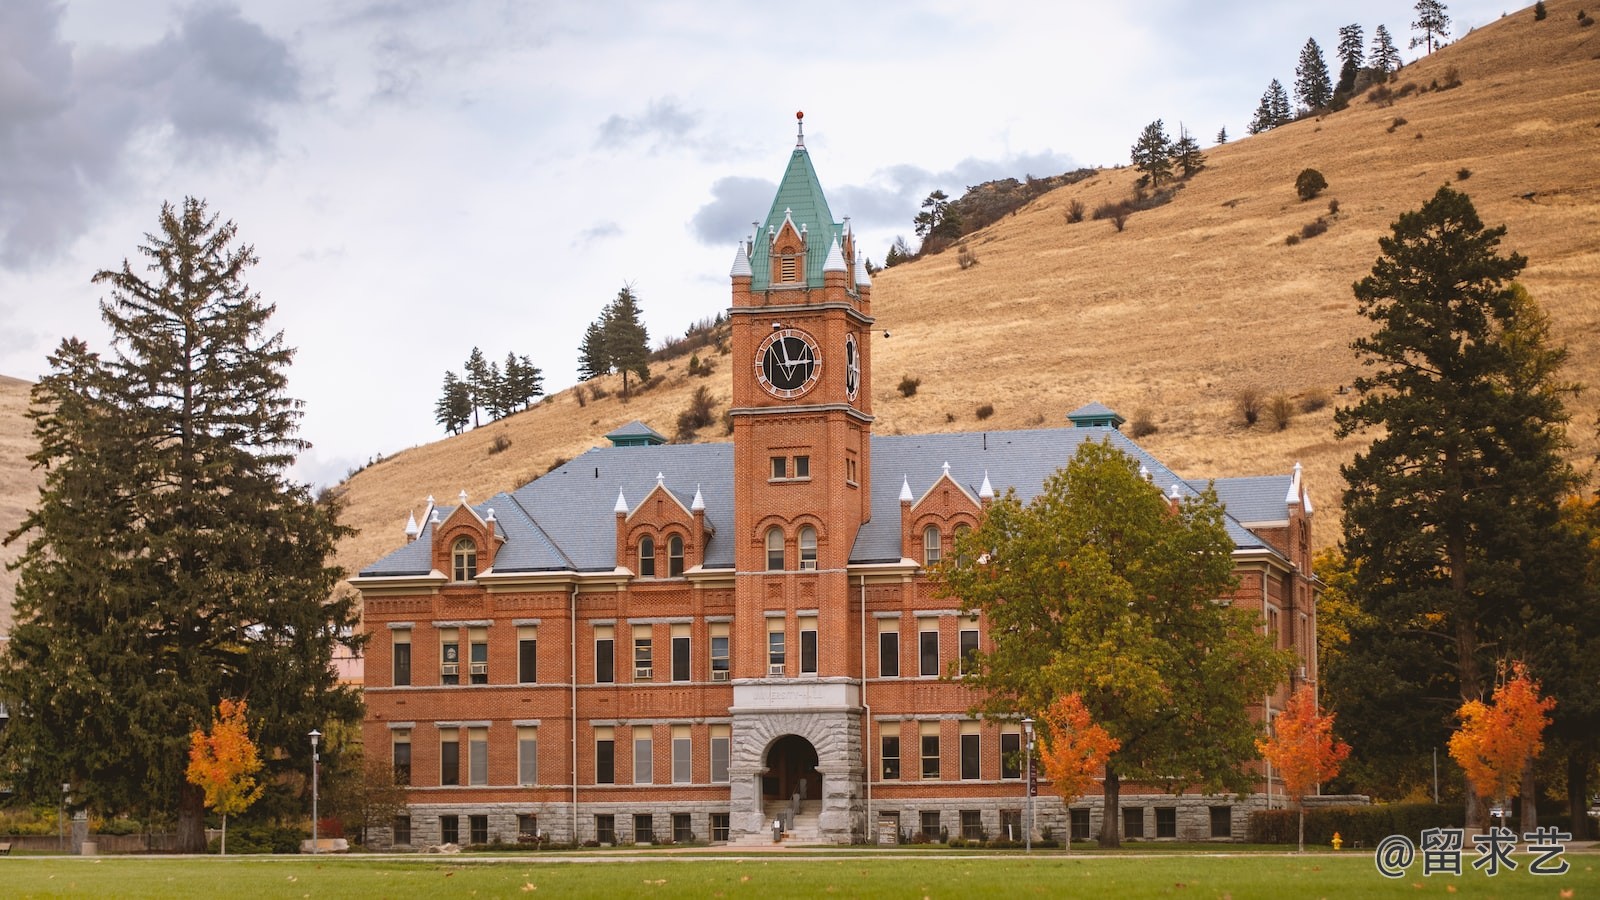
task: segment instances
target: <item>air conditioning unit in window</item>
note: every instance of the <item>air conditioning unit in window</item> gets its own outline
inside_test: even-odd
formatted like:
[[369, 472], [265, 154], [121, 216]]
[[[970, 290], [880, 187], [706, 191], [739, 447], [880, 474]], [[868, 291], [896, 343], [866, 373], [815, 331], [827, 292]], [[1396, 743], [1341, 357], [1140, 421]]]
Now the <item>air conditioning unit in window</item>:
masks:
[[721, 682], [729, 680], [729, 672], [725, 670], [714, 670], [711, 674], [711, 680], [715, 682]]
[[1297, 675], [1299, 679], [1303, 681], [1307, 679], [1307, 667], [1303, 665], [1298, 667]]
[[470, 667], [470, 673], [473, 675], [487, 675], [487, 663], [472, 663]]
[[801, 560], [800, 565], [800, 569], [803, 571], [813, 571], [817, 569], [817, 562], [814, 560]]
[[454, 676], [459, 674], [459, 664], [453, 663], [442, 664], [442, 674], [446, 676]]
[[772, 664], [769, 664], [769, 675], [774, 676], [783, 676], [785, 673], [785, 665], [781, 663], [776, 663]]
[[653, 677], [653, 667], [636, 667], [634, 676], [634, 680], [638, 681], [645, 680], [651, 680]]

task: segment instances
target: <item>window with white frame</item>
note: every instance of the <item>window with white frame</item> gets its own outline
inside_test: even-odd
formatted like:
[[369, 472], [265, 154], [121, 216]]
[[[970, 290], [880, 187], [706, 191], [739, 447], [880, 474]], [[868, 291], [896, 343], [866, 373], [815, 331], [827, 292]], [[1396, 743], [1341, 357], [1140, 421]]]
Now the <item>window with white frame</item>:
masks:
[[937, 619], [919, 619], [919, 675], [924, 676], [936, 676], [940, 674], [939, 663], [939, 624]]
[[815, 528], [810, 526], [805, 526], [800, 529], [798, 536], [798, 545], [801, 570], [815, 570], [817, 566], [817, 532]]
[[633, 730], [633, 753], [634, 773], [633, 784], [653, 784], [653, 728], [649, 726], [636, 726]]
[[930, 722], [921, 722], [919, 726], [921, 759], [921, 778], [927, 780], [938, 780], [941, 774], [940, 722], [936, 721]]
[[411, 685], [412, 640], [411, 628], [398, 628], [391, 631], [392, 651], [392, 685], [397, 686]]
[[488, 784], [488, 729], [484, 727], [473, 727], [468, 729], [468, 765], [470, 785], [481, 786]]
[[731, 725], [711, 725], [710, 730], [710, 744], [711, 782], [716, 783], [729, 783], [729, 768], [731, 757]]
[[899, 619], [895, 618], [877, 619], [879, 652], [879, 677], [900, 677], [900, 664]]
[[783, 571], [785, 562], [784, 543], [784, 537], [781, 529], [775, 526], [767, 530], [765, 538], [766, 554], [766, 570], [771, 571]]
[[937, 525], [929, 525], [923, 530], [924, 554], [924, 567], [931, 568], [937, 565], [942, 557], [941, 533]]
[[729, 623], [711, 623], [710, 628], [710, 662], [711, 680], [725, 682], [729, 680], [731, 671]]
[[594, 626], [595, 648], [594, 660], [595, 666], [595, 683], [611, 683], [615, 681], [614, 666], [614, 626]]
[[534, 726], [517, 726], [519, 785], [534, 785], [538, 783], [538, 728]]
[[469, 642], [469, 683], [474, 684], [488, 684], [488, 655], [487, 628], [479, 627], [468, 628]]
[[653, 536], [645, 535], [639, 541], [639, 576], [654, 578], [656, 573], [655, 560], [655, 542]]
[[653, 655], [652, 626], [644, 623], [632, 627], [634, 673], [633, 680], [637, 682], [647, 682], [653, 680]]
[[671, 625], [671, 681], [676, 682], [687, 682], [691, 680], [691, 626], [686, 622]]
[[692, 782], [692, 764], [693, 760], [691, 730], [690, 725], [674, 725], [671, 730], [672, 770], [672, 784], [686, 784]]
[[818, 672], [817, 647], [817, 619], [814, 615], [799, 618], [800, 660], [800, 673], [814, 675]]
[[452, 548], [452, 557], [454, 581], [461, 582], [476, 580], [478, 568], [476, 543], [470, 538], [462, 537], [455, 541]]
[[681, 535], [673, 534], [668, 539], [668, 576], [676, 578], [684, 575], [685, 565], [684, 546], [684, 540]]

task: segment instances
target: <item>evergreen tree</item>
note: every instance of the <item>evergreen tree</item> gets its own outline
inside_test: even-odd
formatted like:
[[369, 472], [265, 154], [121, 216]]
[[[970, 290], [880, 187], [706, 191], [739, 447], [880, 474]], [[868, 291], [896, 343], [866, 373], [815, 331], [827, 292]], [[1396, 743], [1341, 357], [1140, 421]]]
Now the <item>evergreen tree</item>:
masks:
[[1258, 134], [1292, 121], [1292, 113], [1287, 94], [1279, 80], [1273, 78], [1262, 97], [1248, 130], [1250, 134]]
[[1386, 77], [1400, 68], [1401, 58], [1398, 50], [1385, 26], [1380, 24], [1376, 27], [1373, 38], [1370, 58], [1373, 68]]
[[484, 405], [490, 416], [492, 422], [505, 417], [509, 413], [506, 392], [506, 379], [502, 374], [497, 363], [489, 362], [484, 391]]
[[1308, 110], [1315, 111], [1323, 109], [1331, 99], [1333, 89], [1327, 66], [1319, 46], [1314, 39], [1308, 39], [1301, 52], [1296, 72], [1296, 97]]
[[542, 372], [525, 355], [520, 357], [513, 353], [508, 353], [503, 370], [503, 391], [508, 408], [508, 413], [528, 409], [533, 403], [534, 399], [544, 395]]
[[1224, 125], [1219, 131], [1216, 137], [1216, 144], [1221, 145], [1228, 143], [1228, 135], [1226, 127]]
[[1148, 176], [1152, 185], [1157, 187], [1163, 181], [1171, 178], [1172, 144], [1164, 131], [1164, 124], [1160, 118], [1144, 127], [1130, 152], [1133, 165]]
[[1180, 137], [1172, 146], [1171, 157], [1181, 171], [1184, 178], [1188, 178], [1204, 167], [1205, 159], [1195, 138], [1187, 132], [1185, 127], [1180, 122]]
[[465, 380], [471, 399], [473, 424], [475, 428], [481, 426], [480, 410], [489, 410], [498, 378], [491, 373], [490, 364], [479, 348], [474, 346], [464, 366]]
[[1362, 25], [1352, 24], [1340, 28], [1337, 53], [1341, 61], [1340, 77], [1335, 92], [1347, 95], [1354, 90], [1355, 83], [1363, 63], [1363, 55], [1364, 35]]
[[47, 473], [36, 505], [5, 540], [26, 539], [16, 597], [16, 624], [0, 662], [0, 699], [14, 716], [0, 737], [0, 779], [33, 800], [55, 804], [68, 783], [75, 802], [103, 815], [176, 810], [178, 845], [187, 852], [204, 849], [204, 792], [185, 779], [190, 732], [207, 723], [220, 699], [247, 697], [262, 726], [258, 740], [270, 770], [300, 772], [309, 765], [308, 730], [361, 717], [357, 694], [339, 683], [331, 661], [336, 647], [359, 648], [352, 598], [333, 595], [343, 572], [329, 563], [336, 541], [350, 530], [337, 524], [337, 503], [315, 503], [307, 487], [287, 480], [286, 469], [307, 444], [295, 437], [302, 404], [284, 394], [292, 352], [280, 333], [266, 331], [273, 308], [247, 287], [244, 274], [257, 260], [252, 248], [235, 244], [236, 226], [207, 213], [204, 202], [188, 197], [181, 206], [163, 205], [158, 228], [141, 247], [149, 278], [127, 263], [94, 276], [111, 290], [100, 311], [111, 332], [112, 355], [102, 359], [77, 340], [63, 341], [33, 394], [32, 418], [39, 449], [29, 458]]
[[625, 285], [612, 303], [605, 318], [605, 345], [610, 363], [623, 377], [623, 396], [629, 396], [629, 375], [636, 375], [642, 382], [650, 378], [648, 363], [650, 354], [646, 327], [641, 320], [641, 312], [630, 285]]
[[960, 222], [947, 195], [941, 190], [934, 190], [923, 202], [921, 206], [922, 210], [914, 218], [915, 233], [926, 242], [929, 238], [953, 240], [961, 236]]
[[472, 402], [470, 388], [451, 371], [446, 371], [441, 396], [435, 406], [435, 421], [449, 433], [458, 435], [462, 433], [472, 417]]
[[1357, 750], [1417, 762], [1444, 738], [1459, 703], [1486, 695], [1493, 657], [1554, 652], [1548, 639], [1528, 628], [1582, 590], [1581, 549], [1562, 538], [1560, 504], [1577, 482], [1564, 457], [1567, 385], [1556, 377], [1567, 351], [1549, 342], [1547, 321], [1513, 279], [1527, 263], [1524, 257], [1496, 252], [1505, 227], [1485, 228], [1468, 197], [1443, 186], [1421, 210], [1403, 214], [1380, 244], [1383, 253], [1369, 276], [1354, 285], [1359, 311], [1377, 328], [1351, 345], [1374, 373], [1354, 382], [1360, 399], [1335, 413], [1338, 436], [1377, 433], [1370, 447], [1341, 468], [1348, 485], [1344, 498], [1344, 547], [1354, 574], [1351, 591], [1362, 607], [1363, 627], [1353, 629], [1339, 689], [1342, 706], [1404, 712], [1382, 727], [1372, 727]]
[[1446, 12], [1447, 7], [1439, 0], [1418, 0], [1414, 8], [1418, 16], [1417, 20], [1411, 23], [1411, 28], [1421, 34], [1411, 38], [1410, 47], [1425, 46], [1429, 55], [1437, 47], [1443, 45], [1443, 41], [1449, 35], [1450, 19]]
[[1544, 21], [1547, 17], [1547, 9], [1544, 0], [1537, 0], [1534, 6], [1535, 18], [1536, 21]]
[[610, 373], [611, 365], [605, 342], [605, 315], [603, 311], [601, 318], [591, 323], [587, 328], [579, 349], [578, 377], [586, 381]]

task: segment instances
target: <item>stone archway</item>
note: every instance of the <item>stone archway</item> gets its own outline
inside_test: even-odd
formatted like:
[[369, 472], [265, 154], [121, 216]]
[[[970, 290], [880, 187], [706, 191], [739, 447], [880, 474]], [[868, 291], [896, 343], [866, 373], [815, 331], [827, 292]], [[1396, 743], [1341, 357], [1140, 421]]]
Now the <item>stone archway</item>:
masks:
[[807, 740], [799, 735], [789, 734], [777, 739], [767, 751], [765, 762], [766, 773], [762, 780], [762, 801], [787, 800], [797, 795], [802, 800], [819, 800], [823, 797], [822, 776], [817, 768], [819, 760], [816, 748]]
[[860, 829], [864, 770], [861, 761], [861, 717], [858, 710], [845, 708], [804, 710], [773, 708], [776, 703], [734, 703], [732, 757], [730, 761], [730, 823], [733, 834], [769, 834], [771, 819], [767, 816], [766, 803], [790, 799], [804, 777], [806, 798], [820, 803], [819, 826], [822, 840], [847, 844]]

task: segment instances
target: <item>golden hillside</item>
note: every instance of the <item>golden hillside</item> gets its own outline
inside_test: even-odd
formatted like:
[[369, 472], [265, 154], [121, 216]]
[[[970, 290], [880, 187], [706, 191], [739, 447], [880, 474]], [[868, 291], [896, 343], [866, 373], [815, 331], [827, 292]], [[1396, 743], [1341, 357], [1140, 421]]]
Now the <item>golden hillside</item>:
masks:
[[[1346, 110], [1207, 150], [1207, 166], [1166, 206], [1134, 214], [1120, 234], [1105, 220], [1068, 224], [1063, 213], [1074, 199], [1093, 207], [1130, 194], [1136, 172], [1119, 168], [1055, 191], [966, 239], [979, 264], [962, 271], [953, 250], [883, 272], [875, 279], [873, 312], [894, 337], [873, 343], [873, 395], [879, 433], [1065, 426], [1065, 412], [1097, 399], [1129, 417], [1146, 410], [1160, 429], [1140, 442], [1186, 477], [1281, 473], [1303, 462], [1318, 511], [1318, 544], [1337, 540], [1338, 467], [1358, 446], [1332, 438], [1332, 408], [1299, 416], [1283, 431], [1242, 427], [1233, 400], [1244, 387], [1298, 397], [1318, 389], [1333, 397], [1359, 373], [1348, 343], [1368, 325], [1356, 315], [1351, 286], [1378, 257], [1377, 240], [1401, 213], [1419, 207], [1445, 182], [1470, 194], [1486, 224], [1509, 226], [1502, 247], [1530, 258], [1522, 280], [1551, 316], [1555, 335], [1572, 349], [1567, 376], [1600, 388], [1600, 135], [1600, 28], [1579, 28], [1577, 0], [1550, 0], [1547, 21], [1519, 11], [1402, 70], [1392, 88], [1421, 88], [1385, 107], [1358, 96]], [[534, 409], [463, 435], [403, 451], [357, 474], [346, 483], [347, 521], [361, 532], [341, 545], [340, 564], [354, 571], [401, 544], [408, 510], [420, 512], [429, 493], [449, 504], [463, 488], [475, 500], [516, 486], [604, 441], [602, 434], [637, 417], [669, 436], [694, 387], [707, 384], [725, 408], [734, 361], [723, 355], [710, 379], [688, 377], [684, 360], [653, 367], [666, 381], [624, 402], [613, 379], [601, 380], [612, 395], [580, 405], [570, 389]], [[1594, 401], [1587, 393], [1573, 406], [1574, 459], [1589, 460], [1596, 453]], [[1321, 170], [1330, 186], [1312, 202], [1297, 199], [1293, 179], [1306, 166]], [[1284, 238], [1327, 212], [1330, 198], [1340, 203], [1327, 232], [1290, 247]], [[895, 388], [904, 374], [922, 379], [917, 396], [904, 399]], [[1454, 68], [1462, 84], [1449, 90], [1427, 89]], [[980, 423], [974, 409], [992, 403], [994, 415]], [[719, 426], [698, 439], [724, 440]], [[502, 436], [510, 447], [490, 452]]]
[[[31, 383], [0, 375], [0, 540], [20, 523], [26, 511], [37, 499], [37, 488], [42, 480], [41, 473], [31, 468], [26, 458], [36, 445], [31, 436], [31, 421], [25, 417]], [[10, 633], [11, 607], [16, 585], [16, 572], [7, 570], [6, 565], [17, 558], [23, 549], [22, 541], [0, 547], [0, 634]]]

